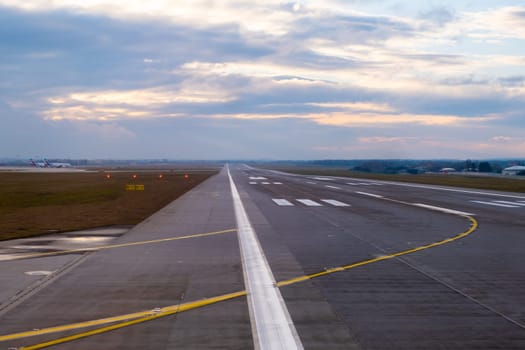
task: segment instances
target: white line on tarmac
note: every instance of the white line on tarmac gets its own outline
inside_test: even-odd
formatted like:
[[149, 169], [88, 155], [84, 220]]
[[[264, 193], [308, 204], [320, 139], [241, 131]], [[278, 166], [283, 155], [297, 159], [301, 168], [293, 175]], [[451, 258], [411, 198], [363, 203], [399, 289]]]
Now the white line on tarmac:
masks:
[[494, 202], [505, 204], [521, 206], [525, 206], [525, 203], [519, 202], [503, 201], [496, 201]]
[[359, 194], [368, 196], [376, 198], [384, 198], [383, 196], [375, 194], [364, 192], [355, 192]]
[[519, 206], [517, 205], [512, 205], [497, 203], [493, 202], [481, 201], [472, 201], [470, 202], [481, 204], [493, 206], [503, 207], [508, 208], [519, 208]]
[[419, 207], [436, 211], [440, 211], [440, 212], [458, 215], [463, 215], [463, 216], [467, 215], [472, 216], [475, 214], [455, 210], [451, 209], [445, 208], [429, 205], [418, 203], [413, 203], [413, 205]]
[[493, 193], [487, 192], [477, 191], [465, 190], [452, 188], [444, 187], [429, 185], [423, 185], [403, 183], [388, 181], [383, 181], [380, 183], [385, 184], [399, 186], [418, 188], [445, 191], [461, 193], [474, 194], [490, 196], [501, 197], [521, 199], [525, 199], [525, 197], [516, 195], [508, 194]]
[[238, 236], [240, 247], [252, 328], [253, 333], [255, 350], [278, 349], [287, 350], [304, 349], [294, 325], [267, 261], [254, 229], [251, 224], [243, 205], [238, 191], [228, 168], [228, 172], [238, 230]]
[[321, 206], [323, 205], [319, 203], [309, 199], [297, 199], [297, 201], [307, 206]]
[[282, 206], [294, 206], [294, 204], [289, 201], [285, 199], [272, 199], [277, 205]]
[[338, 200], [327, 199], [323, 199], [320, 201], [333, 205], [333, 206], [344, 207], [349, 207], [350, 205], [343, 202], [337, 201]]
[[333, 189], [342, 189], [340, 187], [328, 185], [325, 185], [325, 187]]

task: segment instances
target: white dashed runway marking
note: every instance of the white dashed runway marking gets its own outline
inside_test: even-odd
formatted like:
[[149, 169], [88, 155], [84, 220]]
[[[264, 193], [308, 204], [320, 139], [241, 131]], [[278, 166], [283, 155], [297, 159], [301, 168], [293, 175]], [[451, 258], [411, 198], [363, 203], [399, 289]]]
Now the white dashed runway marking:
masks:
[[347, 207], [351, 205], [335, 200], [329, 199], [322, 199], [321, 201], [325, 203], [330, 204], [334, 206], [341, 207]]
[[[351, 205], [337, 200], [331, 199], [321, 199], [320, 202], [314, 200], [308, 199], [294, 199], [298, 202], [303, 205], [310, 207], [322, 207], [325, 205], [330, 205], [336, 207], [350, 207]], [[289, 200], [280, 198], [273, 198], [272, 201], [279, 206], [296, 206], [293, 202]]]
[[307, 206], [321, 206], [323, 205], [319, 203], [309, 199], [297, 199], [297, 201]]
[[277, 205], [282, 206], [294, 206], [294, 204], [289, 201], [285, 199], [272, 199]]

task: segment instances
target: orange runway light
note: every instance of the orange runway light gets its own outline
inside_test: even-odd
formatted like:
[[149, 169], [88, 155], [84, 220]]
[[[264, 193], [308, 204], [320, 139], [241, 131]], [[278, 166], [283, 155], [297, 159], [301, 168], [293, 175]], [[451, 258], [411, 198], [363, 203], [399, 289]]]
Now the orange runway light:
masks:
[[188, 173], [187, 175], [186, 173], [184, 176], [185, 179], [188, 179], [189, 177]]
[[159, 179], [163, 179], [164, 175], [163, 177], [163, 174], [160, 174], [159, 177]]
[[107, 174], [105, 177], [108, 179], [112, 178], [111, 177], [111, 174]]
[[136, 173], [135, 175], [134, 173], [132, 176], [133, 179], [136, 179], [137, 177]]

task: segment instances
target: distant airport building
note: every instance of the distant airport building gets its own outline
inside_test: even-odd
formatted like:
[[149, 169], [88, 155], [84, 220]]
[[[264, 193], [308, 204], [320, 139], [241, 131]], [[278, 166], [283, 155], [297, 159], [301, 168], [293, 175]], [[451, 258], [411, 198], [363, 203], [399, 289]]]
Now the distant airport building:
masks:
[[517, 175], [521, 173], [525, 173], [525, 166], [513, 166], [511, 167], [510, 167], [503, 169], [502, 174], [505, 175]]

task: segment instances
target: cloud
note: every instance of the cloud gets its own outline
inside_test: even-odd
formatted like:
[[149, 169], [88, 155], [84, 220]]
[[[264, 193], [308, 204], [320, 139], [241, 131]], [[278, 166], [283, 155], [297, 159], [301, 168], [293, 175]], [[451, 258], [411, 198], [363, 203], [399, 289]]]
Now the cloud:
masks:
[[[4, 102], [2, 117], [7, 121], [0, 149], [13, 153], [18, 149], [43, 149], [46, 154], [66, 149], [81, 155], [110, 154], [116, 156], [163, 155], [167, 148], [182, 149], [189, 144], [196, 147], [185, 152], [187, 157], [251, 157], [340, 157], [385, 155], [444, 156], [474, 150], [493, 154], [512, 151], [508, 144], [520, 145], [519, 140], [491, 139], [497, 135], [517, 138], [524, 128], [525, 88], [525, 61], [522, 54], [524, 8], [519, 6], [484, 8], [479, 3], [474, 10], [450, 3], [428, 9], [427, 5], [406, 4], [393, 10], [391, 1], [305, 1], [284, 3], [280, 1], [195, 1], [174, 5], [166, 1], [103, 1], [39, 0], [27, 2], [0, 0], [0, 94]], [[9, 136], [20, 130], [25, 131], [25, 146]]]

